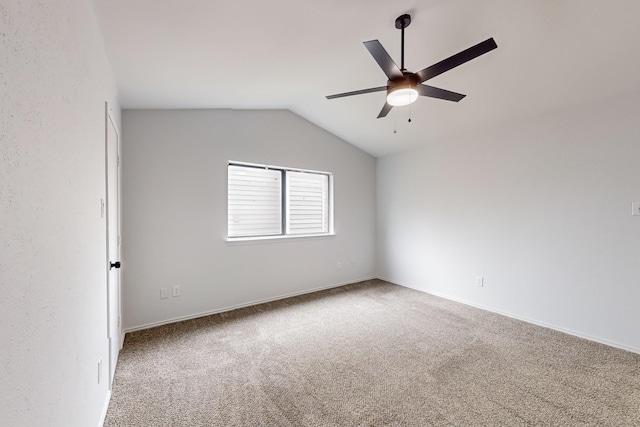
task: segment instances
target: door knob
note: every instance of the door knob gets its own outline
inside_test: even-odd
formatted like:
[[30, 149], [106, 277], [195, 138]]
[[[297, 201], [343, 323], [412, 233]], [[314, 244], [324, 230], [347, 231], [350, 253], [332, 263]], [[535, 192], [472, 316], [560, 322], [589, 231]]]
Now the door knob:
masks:
[[110, 265], [110, 269], [115, 268], [119, 269], [121, 266], [121, 262], [119, 261], [115, 261], [117, 262], [111, 262]]

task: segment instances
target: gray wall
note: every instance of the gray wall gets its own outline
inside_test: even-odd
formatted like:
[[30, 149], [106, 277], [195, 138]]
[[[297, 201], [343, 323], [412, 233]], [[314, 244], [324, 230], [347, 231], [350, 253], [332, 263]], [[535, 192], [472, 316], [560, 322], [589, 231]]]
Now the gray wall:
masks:
[[[26, 0], [2, 2], [0, 10], [0, 248], [0, 424], [7, 426], [99, 426], [108, 395], [108, 361], [106, 281], [106, 224], [101, 215], [101, 198], [105, 198], [105, 100], [110, 102], [115, 120], [119, 120], [116, 92], [93, 9], [93, 2], [82, 0], [55, 2]], [[102, 382], [98, 384], [98, 362], [102, 362]]]
[[[377, 254], [378, 274], [394, 282], [635, 351], [640, 351], [640, 216], [631, 216], [631, 203], [640, 201], [640, 98], [636, 95], [528, 119], [469, 135], [432, 144], [418, 150], [378, 159], [377, 188]], [[475, 276], [485, 277], [485, 287], [475, 286]]]
[[[292, 113], [284, 110], [124, 110], [123, 115], [123, 282], [124, 326], [129, 330], [289, 295], [360, 280], [374, 276], [375, 240], [375, 158], [350, 145]], [[229, 160], [326, 171], [334, 173], [335, 205], [335, 236], [246, 243], [227, 243], [227, 164]], [[182, 296], [160, 299], [160, 288], [181, 285]], [[337, 262], [342, 262], [342, 269], [337, 269]]]

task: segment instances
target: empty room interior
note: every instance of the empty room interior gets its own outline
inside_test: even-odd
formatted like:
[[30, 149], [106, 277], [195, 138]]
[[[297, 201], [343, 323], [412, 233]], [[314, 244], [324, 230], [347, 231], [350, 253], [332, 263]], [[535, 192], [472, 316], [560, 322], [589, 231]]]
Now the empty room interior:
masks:
[[259, 1], [69, 0], [54, 2], [8, 0], [0, 3], [1, 104], [0, 153], [0, 425], [15, 426], [237, 426], [640, 425], [640, 25], [640, 2], [633, 0], [450, 0]]

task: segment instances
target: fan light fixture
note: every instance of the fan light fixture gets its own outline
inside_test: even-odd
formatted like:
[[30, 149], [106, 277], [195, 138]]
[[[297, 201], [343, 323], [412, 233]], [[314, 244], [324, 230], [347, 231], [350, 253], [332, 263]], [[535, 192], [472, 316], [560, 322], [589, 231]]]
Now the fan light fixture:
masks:
[[389, 92], [387, 96], [387, 103], [393, 106], [405, 106], [410, 104], [416, 101], [418, 97], [418, 92], [415, 88], [411, 87], [401, 87]]

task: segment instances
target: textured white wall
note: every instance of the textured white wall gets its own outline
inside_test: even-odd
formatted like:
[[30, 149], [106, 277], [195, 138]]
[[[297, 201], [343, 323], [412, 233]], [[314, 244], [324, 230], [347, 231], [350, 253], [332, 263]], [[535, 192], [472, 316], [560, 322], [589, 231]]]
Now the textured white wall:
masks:
[[[115, 90], [91, 1], [82, 0], [46, 1], [25, 0], [3, 2], [0, 6], [0, 255], [0, 422], [3, 426], [98, 426], [108, 392], [106, 379], [108, 362], [106, 319], [105, 221], [100, 217], [100, 199], [105, 194], [104, 136], [104, 102], [109, 100], [118, 121], [119, 109], [115, 103]], [[99, 358], [103, 359], [103, 383], [97, 384]]]
[[[375, 162], [374, 158], [288, 111], [192, 110], [124, 110], [123, 115], [123, 265], [124, 323], [126, 330], [287, 295], [374, 276], [375, 240]], [[229, 244], [225, 241], [227, 229], [227, 164], [229, 160], [294, 167], [333, 172], [335, 191], [335, 237], [293, 239], [246, 244]], [[160, 288], [182, 285], [182, 296], [160, 300]], [[344, 263], [341, 270], [335, 269], [338, 261]]]
[[[434, 143], [421, 149], [377, 160], [378, 274], [394, 282], [466, 302], [640, 352], [640, 216], [631, 216], [631, 202], [640, 200], [640, 104], [637, 94], [582, 108], [557, 112], [459, 138]], [[485, 276], [485, 287], [475, 287], [475, 276]]]

